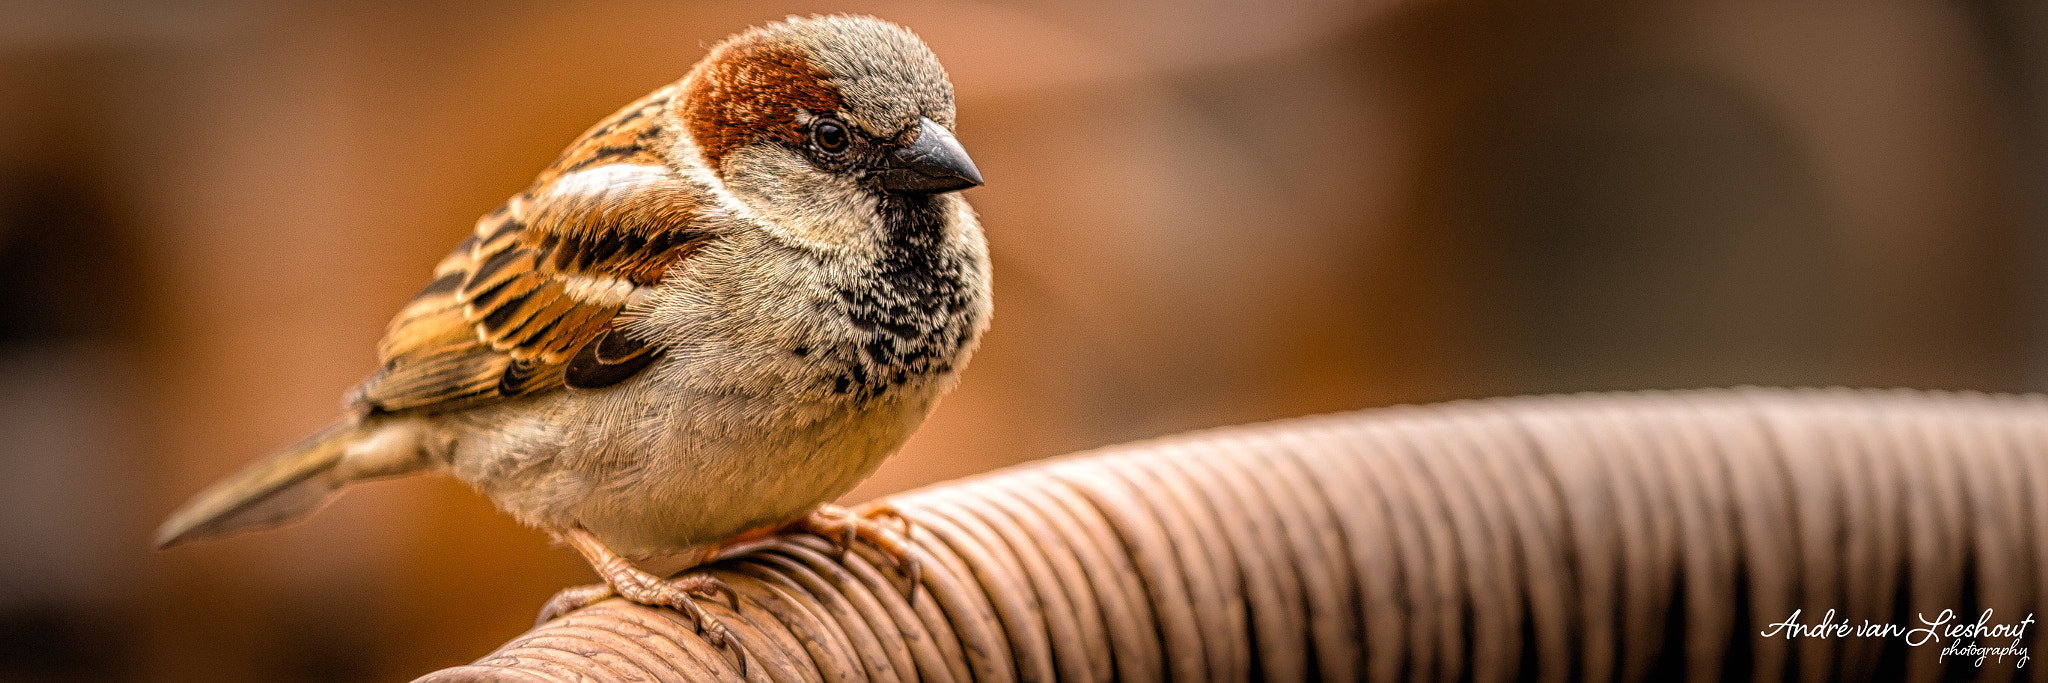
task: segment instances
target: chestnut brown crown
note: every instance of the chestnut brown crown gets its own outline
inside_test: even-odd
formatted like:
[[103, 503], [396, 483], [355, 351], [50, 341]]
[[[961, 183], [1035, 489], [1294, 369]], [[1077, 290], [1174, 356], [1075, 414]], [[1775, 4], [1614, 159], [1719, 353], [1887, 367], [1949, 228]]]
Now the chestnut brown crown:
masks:
[[719, 43], [684, 81], [685, 96], [677, 114], [704, 166], [726, 179], [729, 159], [749, 146], [772, 145], [803, 157], [820, 169], [853, 177], [863, 186], [881, 192], [928, 194], [963, 189], [983, 183], [979, 172], [951, 132], [954, 121], [953, 90], [945, 71], [924, 43], [903, 27], [871, 17], [837, 15], [787, 19], [749, 30]]

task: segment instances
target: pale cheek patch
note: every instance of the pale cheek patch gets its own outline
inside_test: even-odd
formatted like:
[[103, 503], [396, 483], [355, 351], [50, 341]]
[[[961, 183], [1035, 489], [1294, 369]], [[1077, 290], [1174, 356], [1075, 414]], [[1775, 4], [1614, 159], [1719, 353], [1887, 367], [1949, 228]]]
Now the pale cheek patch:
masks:
[[741, 148], [728, 158], [725, 187], [763, 220], [764, 226], [802, 243], [864, 253], [874, 248], [875, 235], [880, 234], [876, 221], [876, 199], [850, 179], [817, 169], [798, 155], [768, 143]]

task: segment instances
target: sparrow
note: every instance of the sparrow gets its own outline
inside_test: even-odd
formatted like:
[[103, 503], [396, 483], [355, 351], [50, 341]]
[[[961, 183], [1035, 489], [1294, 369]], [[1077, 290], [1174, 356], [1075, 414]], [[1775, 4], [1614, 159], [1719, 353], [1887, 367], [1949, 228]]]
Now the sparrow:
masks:
[[976, 214], [956, 191], [983, 184], [980, 173], [954, 135], [954, 96], [947, 74], [922, 40], [898, 25], [863, 16], [794, 17], [741, 32], [715, 45], [682, 79], [624, 107], [581, 136], [525, 190], [478, 220], [474, 232], [435, 267], [432, 281], [398, 311], [377, 349], [381, 367], [347, 396], [344, 416], [323, 431], [210, 487], [169, 517], [155, 536], [159, 547], [292, 521], [310, 514], [351, 482], [428, 471], [449, 474], [487, 496], [499, 509], [579, 550], [606, 583], [564, 591], [543, 611], [542, 620], [609, 595], [684, 610], [722, 639], [725, 633], [688, 598], [722, 588], [706, 576], [663, 579], [642, 565], [687, 568], [748, 540], [790, 527], [856, 536], [893, 550], [886, 509], [857, 514], [826, 506], [872, 473], [920, 425], [968, 362], [992, 317], [990, 264]]

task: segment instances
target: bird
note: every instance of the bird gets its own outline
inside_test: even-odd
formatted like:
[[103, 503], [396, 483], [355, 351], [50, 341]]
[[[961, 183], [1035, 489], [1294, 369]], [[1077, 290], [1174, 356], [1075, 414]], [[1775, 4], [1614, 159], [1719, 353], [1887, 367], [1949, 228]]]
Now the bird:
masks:
[[611, 595], [685, 611], [720, 642], [730, 636], [689, 598], [731, 591], [701, 573], [674, 579], [649, 567], [686, 568], [783, 529], [865, 538], [905, 562], [904, 523], [887, 508], [852, 511], [828, 505], [866, 478], [911, 435], [958, 380], [993, 316], [990, 263], [978, 216], [959, 193], [984, 181], [957, 137], [953, 85], [931, 50], [908, 29], [871, 16], [789, 16], [717, 42], [682, 78], [620, 109], [575, 140], [530, 186], [478, 220], [472, 233], [435, 267], [432, 280], [396, 313], [377, 349], [380, 366], [345, 398], [343, 415], [332, 426], [203, 490], [162, 524], [157, 547], [283, 524], [309, 515], [352, 482], [422, 472], [441, 472], [468, 484], [517, 520], [577, 549], [605, 583], [562, 591], [542, 612], [543, 620]]

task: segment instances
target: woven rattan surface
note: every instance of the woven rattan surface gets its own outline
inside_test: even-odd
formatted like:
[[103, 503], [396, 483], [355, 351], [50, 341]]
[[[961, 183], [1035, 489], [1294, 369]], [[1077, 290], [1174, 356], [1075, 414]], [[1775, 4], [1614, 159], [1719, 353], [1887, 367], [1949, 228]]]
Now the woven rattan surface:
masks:
[[[1216, 430], [1094, 451], [893, 496], [911, 521], [923, 579], [906, 600], [904, 580], [882, 556], [861, 545], [842, 558], [820, 539], [801, 537], [711, 568], [741, 595], [739, 614], [711, 599], [701, 603], [739, 636], [751, 681], [1342, 680], [1861, 680], [1875, 676], [1927, 681], [1961, 673], [1995, 681], [2033, 677], [2042, 667], [2007, 657], [1941, 656], [1952, 638], [1909, 646], [1907, 637], [1763, 637], [1763, 632], [1801, 610], [1800, 624], [1873, 622], [1913, 629], [1951, 609], [1965, 622], [2015, 623], [2041, 609], [2048, 584], [2048, 399], [1971, 394], [1750, 389], [1503, 399], [1378, 410]], [[726, 654], [703, 643], [678, 614], [610, 600], [541, 626], [470, 665], [432, 673], [421, 681], [698, 681], [738, 677]]]

